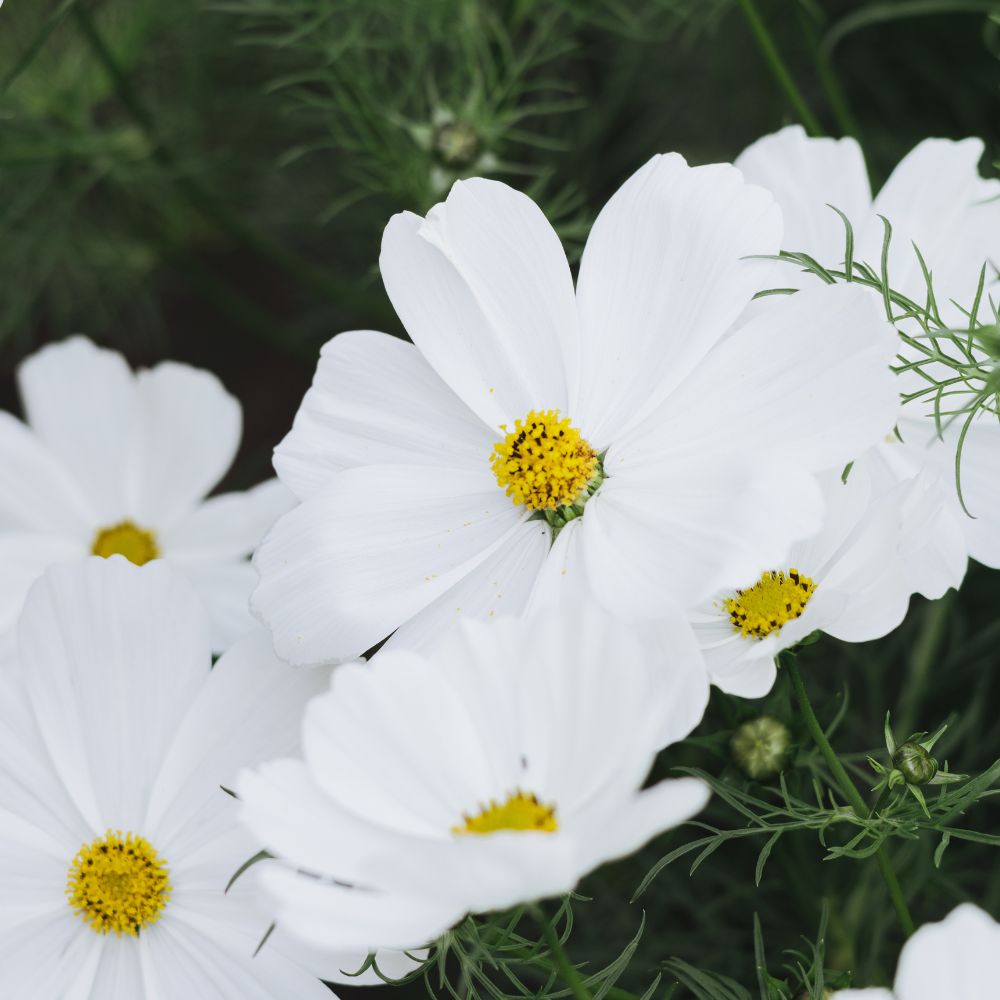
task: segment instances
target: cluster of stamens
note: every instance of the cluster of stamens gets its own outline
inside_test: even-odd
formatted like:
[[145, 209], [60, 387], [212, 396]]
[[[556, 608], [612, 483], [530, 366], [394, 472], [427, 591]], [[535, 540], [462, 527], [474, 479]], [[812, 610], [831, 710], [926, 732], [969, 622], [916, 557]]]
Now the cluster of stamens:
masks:
[[170, 884], [167, 866], [147, 840], [134, 834], [109, 831], [105, 836], [83, 846], [73, 861], [68, 874], [66, 893], [70, 907], [98, 934], [138, 936], [142, 929], [157, 921], [169, 898]]
[[[581, 495], [598, 468], [598, 454], [567, 418], [561, 418], [558, 410], [533, 411], [523, 419], [519, 419], [503, 441], [496, 444], [491, 457], [491, 466], [498, 482], [515, 503], [536, 511], [550, 511], [573, 504]], [[503, 425], [500, 430], [507, 431], [507, 425]]]
[[536, 795], [517, 790], [501, 802], [493, 799], [475, 815], [463, 814], [463, 824], [452, 827], [452, 833], [463, 835], [468, 834], [484, 835], [500, 831], [521, 831], [554, 832], [559, 829], [554, 806], [541, 803]]
[[765, 571], [758, 582], [745, 589], [737, 591], [733, 597], [724, 600], [723, 606], [729, 615], [732, 626], [746, 638], [762, 639], [774, 632], [780, 632], [781, 627], [802, 614], [816, 588], [814, 581], [793, 568], [786, 571]]
[[106, 558], [115, 555], [122, 555], [131, 562], [140, 566], [159, 557], [159, 551], [154, 533], [139, 527], [130, 520], [126, 519], [112, 526], [99, 530], [92, 545], [92, 554]]

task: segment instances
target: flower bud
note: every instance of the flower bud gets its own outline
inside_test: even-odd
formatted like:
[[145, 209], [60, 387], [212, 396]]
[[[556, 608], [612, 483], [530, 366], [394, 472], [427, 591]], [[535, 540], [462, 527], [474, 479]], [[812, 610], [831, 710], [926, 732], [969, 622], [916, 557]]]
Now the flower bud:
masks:
[[908, 784], [919, 786], [928, 784], [936, 776], [938, 769], [937, 762], [921, 744], [913, 740], [908, 740], [898, 746], [892, 758], [894, 767], [900, 771]]
[[730, 742], [730, 748], [734, 761], [749, 777], [758, 780], [769, 777], [783, 770], [788, 758], [791, 745], [791, 736], [787, 727], [781, 722], [769, 716], [762, 716], [742, 724], [734, 733]]
[[478, 156], [480, 143], [474, 128], [466, 122], [458, 120], [441, 125], [437, 130], [434, 141], [435, 150], [443, 163], [450, 167], [463, 168], [471, 166]]

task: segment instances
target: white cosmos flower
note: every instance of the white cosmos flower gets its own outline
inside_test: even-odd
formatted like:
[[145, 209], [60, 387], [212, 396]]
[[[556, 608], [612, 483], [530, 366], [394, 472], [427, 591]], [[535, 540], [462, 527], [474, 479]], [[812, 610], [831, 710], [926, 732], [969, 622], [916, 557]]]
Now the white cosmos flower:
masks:
[[[266, 634], [248, 635], [211, 668], [208, 622], [188, 583], [159, 561], [140, 568], [116, 557], [50, 569], [30, 592], [18, 629], [18, 652], [15, 667], [0, 676], [0, 996], [41, 1000], [294, 1000], [331, 997], [312, 972], [334, 979], [361, 967], [367, 952], [308, 953], [276, 932], [254, 959], [253, 955], [270, 922], [256, 907], [252, 880], [239, 879], [227, 896], [223, 891], [235, 871], [258, 850], [236, 821], [237, 803], [219, 787], [232, 787], [238, 768], [298, 748], [301, 714], [308, 699], [326, 685], [326, 672], [293, 671], [275, 659]], [[379, 958], [390, 969], [403, 967], [406, 960], [393, 954]]]
[[878, 988], [840, 991], [834, 994], [835, 1000], [986, 1000], [997, 995], [997, 985], [1000, 980], [1000, 925], [982, 910], [971, 904], [962, 904], [941, 921], [922, 926], [906, 943], [902, 950], [892, 991]]
[[231, 493], [204, 500], [230, 466], [240, 443], [242, 420], [240, 405], [211, 373], [169, 361], [133, 374], [120, 354], [99, 348], [81, 336], [42, 349], [22, 363], [17, 376], [28, 424], [0, 412], [0, 588], [0, 638], [9, 637], [29, 586], [51, 564], [76, 561], [90, 554], [121, 554], [138, 564], [160, 557], [183, 572], [205, 602], [211, 616], [214, 650], [220, 651], [254, 626], [247, 604], [256, 576], [247, 557], [277, 517], [290, 506], [288, 492], [274, 479], [244, 493]]
[[331, 940], [361, 947], [409, 947], [429, 942], [469, 912], [486, 912], [569, 892], [581, 877], [606, 861], [630, 854], [659, 832], [687, 820], [704, 806], [709, 791], [696, 779], [667, 780], [640, 791], [667, 728], [678, 738], [689, 732], [704, 710], [704, 692], [690, 687], [690, 658], [698, 656], [689, 627], [680, 619], [655, 639], [584, 605], [574, 615], [552, 612], [528, 618], [460, 622], [427, 656], [400, 649], [381, 651], [370, 664], [354, 663], [336, 669], [330, 692], [315, 699], [306, 712], [303, 736], [304, 760], [279, 760], [242, 775], [237, 784], [244, 822], [262, 844], [289, 864], [263, 873], [262, 880], [275, 901], [275, 922], [289, 934], [317, 946]]
[[579, 544], [588, 588], [610, 611], [654, 618], [669, 601], [687, 604], [787, 553], [789, 543], [818, 529], [822, 502], [811, 472], [845, 463], [894, 425], [899, 396], [888, 368], [895, 340], [872, 297], [850, 287], [818, 288], [774, 304], [765, 318], [733, 326], [764, 280], [767, 265], [746, 257], [778, 250], [782, 222], [770, 196], [725, 164], [690, 168], [679, 155], [657, 156], [624, 184], [599, 215], [586, 246], [576, 288], [557, 236], [531, 199], [498, 181], [460, 181], [426, 219], [407, 213], [392, 218], [384, 235], [380, 265], [387, 291], [414, 344], [366, 330], [341, 334], [325, 346], [312, 387], [274, 460], [279, 476], [303, 502], [276, 525], [254, 558], [262, 578], [251, 603], [273, 632], [278, 653], [296, 664], [354, 657], [398, 628], [394, 641], [413, 647], [457, 617], [520, 612], [549, 558], [555, 523], [565, 546]]
[[[879, 268], [884, 234], [882, 214], [894, 227], [888, 262], [889, 285], [921, 304], [926, 301], [926, 284], [914, 246], [918, 247], [932, 275], [937, 303], [945, 322], [965, 330], [983, 265], [987, 263], [987, 289], [979, 315], [983, 320], [1000, 255], [1000, 181], [982, 179], [977, 168], [984, 148], [980, 139], [923, 141], [902, 160], [873, 200], [861, 149], [853, 139], [808, 138], [798, 125], [758, 140], [735, 160], [748, 179], [771, 190], [785, 213], [784, 248], [808, 253], [831, 267], [843, 261], [845, 231], [841, 219], [827, 206], [834, 205], [850, 218], [855, 234], [855, 257]], [[962, 509], [955, 487], [955, 455], [963, 421], [953, 421], [939, 438], [931, 398], [905, 405], [898, 425], [899, 435], [889, 435], [864, 459], [876, 477], [899, 481], [921, 475], [930, 490], [936, 482], [946, 501], [930, 521], [914, 525], [912, 534], [922, 536], [922, 545], [911, 548], [909, 572], [914, 589], [933, 599], [962, 582], [968, 555], [993, 568], [1000, 568], [1000, 421], [985, 412], [973, 422], [965, 442], [962, 465], [963, 498], [972, 518]], [[908, 393], [927, 386], [917, 373], [905, 372], [900, 385]], [[784, 286], [797, 279], [793, 268], [785, 264], [772, 280]], [[946, 340], [938, 343], [947, 352]]]
[[853, 467], [845, 483], [839, 470], [820, 477], [826, 505], [823, 528], [815, 536], [794, 544], [783, 567], [765, 567], [736, 586], [723, 590], [694, 610], [692, 620], [713, 683], [728, 693], [748, 697], [763, 697], [771, 688], [776, 677], [775, 658], [779, 651], [792, 647], [817, 630], [847, 641], [868, 641], [888, 634], [904, 620], [912, 591], [901, 553], [906, 543], [903, 533], [903, 510], [922, 504], [917, 483], [879, 492], [864, 468]]

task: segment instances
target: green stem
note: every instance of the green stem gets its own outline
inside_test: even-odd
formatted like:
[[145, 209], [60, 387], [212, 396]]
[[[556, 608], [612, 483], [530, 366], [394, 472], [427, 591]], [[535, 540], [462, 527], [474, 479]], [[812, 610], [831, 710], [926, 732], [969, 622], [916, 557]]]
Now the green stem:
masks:
[[[786, 652], [781, 659], [789, 674], [804, 720], [812, 738], [825, 760], [836, 782], [858, 818], [867, 819], [870, 813], [865, 801], [847, 773], [827, 737], [813, 710], [794, 655]], [[884, 847], [879, 848], [875, 856], [903, 931], [907, 937], [914, 933], [915, 927], [897, 878]]]
[[572, 993], [576, 1000], [593, 1000], [592, 996], [586, 986], [583, 978], [570, 961], [564, 949], [558, 934], [550, 921], [540, 906], [532, 907], [532, 912], [542, 931], [544, 938], [559, 974]]
[[764, 57], [775, 79], [785, 94], [809, 134], [813, 136], [820, 136], [824, 133], [818, 121], [809, 108], [793, 79], [755, 5], [754, 0], [739, 0], [740, 5]]
[[921, 701], [926, 685], [926, 681], [937, 658], [946, 630], [950, 615], [954, 591], [950, 591], [939, 600], [927, 604], [923, 610], [921, 628], [914, 644], [908, 666], [906, 681], [902, 689], [896, 727], [903, 739], [915, 729]]
[[99, 32], [91, 15], [82, 2], [72, 7], [72, 13], [83, 36], [107, 75], [119, 100], [149, 142], [153, 158], [167, 170], [177, 192], [194, 210], [214, 224], [216, 228], [270, 262], [322, 297], [344, 305], [350, 302], [360, 302], [357, 294], [344, 284], [333, 280], [324, 272], [256, 231], [194, 179], [184, 174], [177, 159], [159, 136], [152, 116], [139, 100], [127, 77]]
[[808, 12], [802, 7], [797, 7], [799, 20], [806, 38], [810, 53], [816, 66], [817, 74], [826, 94], [828, 102], [842, 134], [851, 136], [860, 141], [861, 137], [858, 123], [850, 109], [846, 96], [833, 67], [829, 52], [821, 45], [816, 26]]

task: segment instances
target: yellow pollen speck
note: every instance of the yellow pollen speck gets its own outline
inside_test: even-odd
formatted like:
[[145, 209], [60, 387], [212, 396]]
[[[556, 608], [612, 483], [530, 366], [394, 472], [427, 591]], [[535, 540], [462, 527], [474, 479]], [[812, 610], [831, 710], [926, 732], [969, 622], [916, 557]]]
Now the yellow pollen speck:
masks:
[[[532, 411], [522, 420], [516, 420], [514, 430], [508, 433], [503, 441], [496, 444], [491, 459], [491, 466], [499, 484], [516, 504], [521, 504], [532, 510], [555, 510], [562, 506], [574, 504], [598, 469], [598, 454], [573, 426], [568, 418], [560, 418], [558, 410]], [[508, 430], [505, 424], [500, 430]]]
[[140, 566], [159, 557], [159, 551], [154, 533], [139, 527], [131, 521], [126, 519], [118, 524], [99, 530], [93, 542], [92, 554], [106, 558], [117, 554], [123, 556], [131, 562]]
[[780, 632], [781, 627], [802, 614], [817, 586], [812, 579], [802, 575], [794, 567], [787, 571], [765, 571], [758, 582], [724, 601], [723, 606], [729, 615], [732, 627], [746, 638], [762, 639], [774, 632]]
[[540, 803], [536, 796], [519, 790], [511, 794], [502, 804], [493, 799], [474, 816], [464, 815], [462, 825], [452, 827], [452, 833], [463, 835], [471, 834], [484, 835], [500, 831], [531, 831], [551, 833], [558, 830], [558, 823], [555, 814], [555, 806]]
[[171, 889], [166, 864], [146, 840], [133, 834], [109, 831], [106, 836], [82, 847], [70, 866], [66, 892], [70, 907], [98, 934], [108, 934], [138, 936], [141, 930], [157, 921], [169, 898]]

